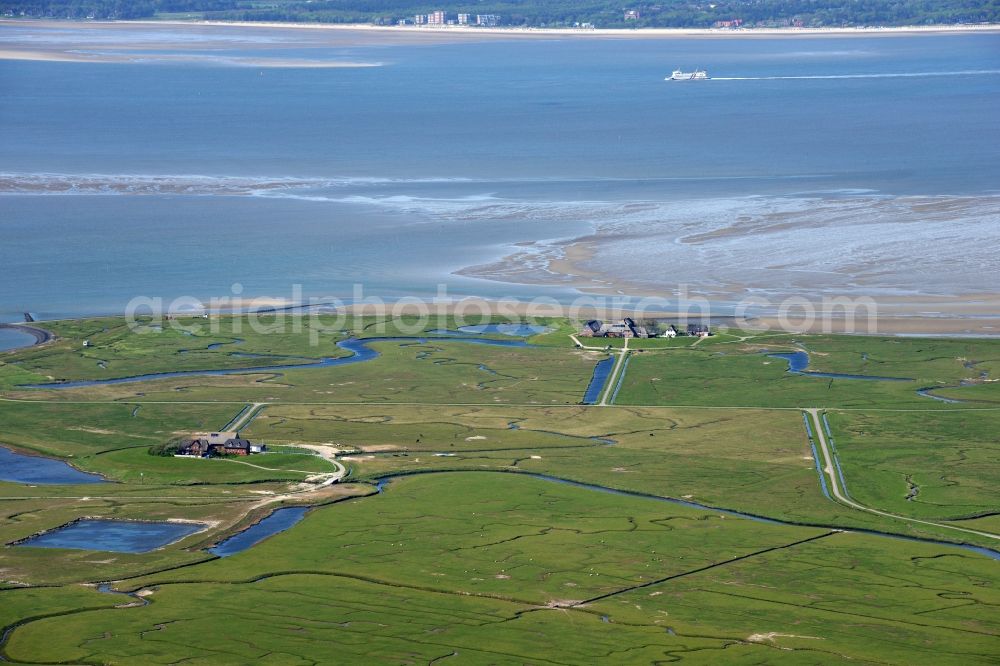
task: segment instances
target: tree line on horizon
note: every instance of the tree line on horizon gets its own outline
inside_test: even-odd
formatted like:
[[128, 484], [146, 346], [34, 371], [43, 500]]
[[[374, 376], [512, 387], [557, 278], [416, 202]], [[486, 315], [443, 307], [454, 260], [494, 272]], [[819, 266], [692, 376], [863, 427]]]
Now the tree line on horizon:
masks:
[[175, 17], [217, 20], [394, 24], [443, 9], [451, 20], [459, 13], [500, 15], [500, 25], [515, 27], [572, 27], [586, 24], [598, 28], [686, 27], [703, 28], [738, 19], [743, 27], [768, 26], [830, 27], [835, 26], [895, 26], [1000, 22], [1000, 0], [779, 0], [720, 0], [706, 1], [666, 0], [630, 3], [626, 0], [449, 0], [431, 4], [425, 0], [209, 0], [0, 0], [0, 16], [11, 17], [74, 19], [133, 19]]

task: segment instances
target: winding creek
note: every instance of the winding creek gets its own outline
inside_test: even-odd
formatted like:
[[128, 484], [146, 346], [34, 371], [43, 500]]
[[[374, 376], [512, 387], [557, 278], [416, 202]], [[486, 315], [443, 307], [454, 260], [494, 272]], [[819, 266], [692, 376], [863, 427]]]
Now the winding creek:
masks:
[[788, 369], [789, 373], [813, 377], [842, 379], [897, 382], [905, 382], [916, 381], [912, 378], [836, 373], [808, 371], [810, 361], [808, 353], [803, 351], [794, 352], [767, 352], [768, 357], [785, 359], [789, 365]]
[[[779, 358], [788, 361], [788, 372], [790, 373], [809, 377], [890, 382], [909, 382], [916, 381], [912, 378], [820, 372], [808, 371], [809, 361], [809, 354], [803, 351], [793, 352], [766, 352], [767, 357]], [[944, 403], [953, 404], [962, 404], [970, 401], [954, 398], [949, 398], [936, 395], [932, 392], [939, 389], [958, 388], [968, 385], [967, 382], [952, 386], [935, 386], [919, 388], [915, 391], [917, 395]], [[867, 361], [867, 353], [863, 356]]]
[[379, 493], [383, 493], [388, 485], [394, 480], [418, 475], [463, 473], [482, 474], [517, 474], [541, 480], [615, 495], [646, 499], [737, 517], [767, 524], [791, 527], [807, 527], [841, 529], [845, 532], [851, 532], [874, 536], [961, 549], [979, 554], [1000, 561], [1000, 552], [989, 548], [927, 538], [915, 537], [859, 528], [842, 528], [835, 526], [793, 522], [777, 520], [759, 515], [711, 506], [689, 501], [634, 491], [622, 490], [599, 485], [571, 480], [544, 474], [525, 472], [511, 472], [499, 470], [440, 471], [436, 470], [429, 470], [398, 474], [390, 474], [376, 478], [376, 487]]
[[426, 344], [437, 340], [445, 342], [458, 342], [491, 346], [514, 347], [527, 347], [532, 345], [523, 340], [502, 340], [470, 336], [456, 335], [444, 338], [422, 337], [378, 337], [358, 339], [353, 338], [336, 342], [337, 347], [352, 353], [348, 356], [311, 359], [306, 357], [254, 355], [240, 354], [236, 357], [269, 358], [284, 360], [300, 360], [304, 362], [236, 368], [193, 370], [153, 373], [117, 378], [94, 380], [82, 380], [22, 385], [17, 388], [42, 389], [67, 389], [142, 382], [182, 377], [213, 376], [334, 367], [365, 362], [378, 358], [380, 353], [368, 346], [373, 343], [386, 342], [398, 342], [402, 344]]
[[284, 507], [276, 510], [260, 521], [222, 541], [215, 546], [208, 549], [209, 552], [220, 557], [226, 557], [243, 551], [271, 536], [287, 530], [299, 522], [312, 507]]
[[[205, 528], [202, 523], [97, 519], [81, 519], [10, 544], [17, 546], [90, 550], [132, 553], [145, 553], [174, 543]], [[749, 513], [707, 505], [685, 500], [614, 488], [537, 473], [490, 470], [445, 471], [428, 470], [401, 474], [389, 474], [375, 479], [378, 494], [384, 493], [393, 480], [419, 475], [468, 473], [481, 474], [518, 474], [542, 481], [620, 496], [651, 500], [773, 525], [826, 528], [832, 526], [788, 522]], [[281, 507], [263, 519], [217, 544], [207, 551], [220, 557], [227, 557], [244, 551], [272, 536], [284, 532], [300, 522], [312, 506]], [[989, 548], [851, 527], [843, 531], [966, 550], [1000, 561], [1000, 552]], [[370, 495], [354, 499], [361, 501]]]
[[[546, 327], [524, 325], [504, 324], [463, 327], [455, 332], [447, 329], [431, 331], [437, 337], [427, 336], [408, 337], [404, 336], [353, 338], [336, 342], [337, 348], [350, 352], [350, 356], [313, 358], [293, 356], [233, 352], [228, 355], [233, 358], [274, 359], [277, 364], [237, 368], [207, 369], [163, 372], [105, 379], [64, 381], [38, 384], [28, 384], [17, 386], [23, 389], [42, 389], [57, 390], [145, 382], [172, 378], [279, 372], [294, 370], [335, 367], [372, 361], [381, 355], [369, 345], [381, 342], [395, 342], [401, 345], [440, 342], [455, 342], [493, 346], [522, 348], [535, 346], [522, 339], [526, 336], [546, 332]], [[614, 364], [613, 356], [597, 363], [582, 400], [582, 404], [595, 404], [600, 398], [601, 392]], [[210, 344], [206, 349], [217, 349], [223, 346], [243, 344], [242, 338]], [[480, 337], [485, 334], [502, 334], [516, 339], [501, 339]], [[480, 369], [491, 374], [497, 374], [493, 369], [481, 364]], [[185, 354], [189, 350], [179, 350]]]
[[[102, 380], [89, 380], [30, 385], [23, 388], [61, 389], [147, 381], [177, 377], [222, 375], [338, 366], [366, 362], [378, 357], [379, 353], [368, 345], [375, 343], [426, 344], [436, 340], [509, 347], [531, 347], [524, 339], [505, 340], [479, 337], [482, 333], [499, 333], [520, 337], [540, 332], [533, 327], [514, 327], [503, 331], [487, 327], [467, 327], [459, 331], [434, 331], [446, 337], [379, 337], [343, 340], [336, 343], [339, 348], [352, 353], [345, 357], [313, 359], [303, 357], [254, 355], [258, 357], [304, 361], [300, 363], [226, 369], [165, 372]], [[85, 549], [136, 553], [147, 552], [175, 542], [204, 528], [202, 524], [89, 519], [83, 519], [16, 543], [24, 546]], [[62, 461], [25, 455], [0, 447], [0, 480], [31, 484], [73, 484], [106, 482], [101, 476], [79, 471]], [[831, 527], [782, 521], [758, 515], [710, 506], [684, 500], [618, 489], [541, 474], [498, 470], [450, 471], [427, 470], [406, 474], [392, 474], [377, 479], [377, 490], [381, 494], [392, 480], [417, 474], [456, 473], [517, 473], [537, 479], [610, 494], [648, 499], [775, 525], [802, 527]], [[284, 507], [207, 550], [213, 554], [225, 557], [244, 551], [256, 544], [297, 524], [312, 507]], [[877, 381], [914, 381], [908, 378], [813, 372], [808, 371], [809, 357], [805, 351], [766, 354], [787, 361], [791, 373], [815, 377]], [[847, 531], [883, 537], [963, 549], [1000, 560], [1000, 552], [977, 546], [854, 528]], [[583, 403], [592, 405], [598, 401], [614, 364], [614, 356], [596, 363]], [[614, 444], [613, 439], [588, 438], [604, 445]], [[917, 393], [948, 402], [959, 401], [929, 395], [922, 389]], [[223, 343], [213, 343], [213, 349], [228, 344], [240, 344], [242, 339]], [[517, 422], [510, 422], [510, 429], [519, 429]], [[806, 427], [812, 440], [811, 426], [806, 419]], [[837, 472], [843, 483], [843, 476], [838, 464]]]

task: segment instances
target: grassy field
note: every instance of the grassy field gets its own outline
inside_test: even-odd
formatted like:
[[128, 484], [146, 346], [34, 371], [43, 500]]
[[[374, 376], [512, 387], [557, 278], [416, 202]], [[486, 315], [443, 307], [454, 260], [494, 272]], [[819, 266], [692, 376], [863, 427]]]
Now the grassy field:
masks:
[[[272, 314], [255, 323], [236, 317], [178, 320], [188, 330], [132, 330], [114, 318], [55, 323], [53, 343], [0, 355], [0, 445], [60, 459], [112, 481], [104, 484], [39, 486], [0, 482], [0, 628], [16, 626], [0, 643], [0, 656], [19, 663], [316, 663], [330, 660], [389, 663], [792, 663], [973, 664], [1000, 659], [996, 561], [955, 543], [997, 548], [1000, 402], [1000, 343], [986, 340], [942, 340], [765, 333], [630, 342], [630, 359], [614, 406], [579, 406], [595, 363], [608, 354], [574, 347], [571, 323], [553, 319], [522, 348], [468, 344], [434, 333], [463, 324], [452, 319], [306, 317], [294, 324]], [[194, 521], [204, 529], [173, 544], [142, 554], [23, 547], [12, 543], [81, 518]], [[18, 388], [20, 384], [293, 363], [344, 355], [338, 340], [398, 336], [422, 339], [371, 342], [379, 357], [359, 364], [215, 376], [205, 375], [58, 390]], [[240, 430], [272, 452], [247, 458], [193, 459], [149, 455], [150, 448], [194, 431], [217, 430], [249, 413]], [[824, 408], [850, 499], [885, 516], [837, 502], [823, 489], [801, 408]], [[297, 526], [222, 560], [203, 550], [285, 505], [315, 506]], [[762, 352], [808, 351], [812, 371], [909, 378], [901, 383], [790, 375], [786, 362]], [[337, 468], [329, 455], [348, 470], [344, 483], [322, 485]], [[101, 580], [140, 597], [98, 592]], [[623, 341], [581, 340], [587, 346], [620, 348]], [[725, 510], [773, 518], [781, 523], [753, 521]], [[917, 395], [923, 387], [959, 403]]]
[[539, 473], [631, 491], [668, 496], [787, 520], [825, 523], [854, 519], [871, 528], [879, 523], [826, 500], [821, 493], [802, 421], [798, 411], [775, 413], [759, 410], [706, 410], [654, 408], [536, 407], [321, 406], [274, 405], [267, 408], [245, 433], [268, 441], [330, 443], [350, 453], [341, 459], [358, 479], [372, 479], [389, 474], [456, 469]]
[[113, 450], [135, 447], [148, 447], [185, 432], [219, 429], [242, 407], [235, 405], [190, 405], [111, 403], [69, 404], [65, 403], [19, 402], [0, 400], [0, 421], [3, 425], [0, 435], [0, 443], [57, 457], [84, 459], [90, 456]]
[[[1000, 602], [995, 587], [980, 585], [994, 575], [991, 561], [944, 553], [931, 547], [887, 548], [874, 538], [806, 528], [773, 527], [637, 498], [618, 497], [531, 479], [452, 474], [395, 481], [384, 495], [315, 511], [294, 529], [237, 556], [129, 581], [127, 589], [145, 590], [151, 605], [124, 610], [93, 610], [32, 622], [14, 631], [6, 647], [7, 657], [32, 661], [89, 661], [167, 663], [181, 659], [201, 663], [236, 663], [251, 660], [293, 663], [321, 660], [334, 649], [340, 657], [384, 661], [428, 661], [454, 653], [462, 661], [581, 663], [596, 658], [639, 664], [690, 656], [697, 664], [739, 661], [802, 663], [840, 659], [889, 663], [989, 663], [996, 646], [997, 623], [980, 611]], [[918, 581], [904, 587], [905, 593], [884, 601], [875, 594], [890, 576]], [[196, 630], [214, 618], [213, 611], [231, 618], [209, 634]]]
[[[616, 404], [729, 405], [767, 407], [794, 407], [811, 406], [857, 408], [866, 407], [932, 409], [946, 408], [948, 404], [917, 395], [919, 388], [953, 385], [989, 370], [1000, 351], [994, 342], [978, 340], [933, 340], [902, 338], [874, 338], [855, 336], [797, 336], [771, 335], [758, 340], [716, 343], [658, 353], [634, 353]], [[810, 357], [810, 371], [912, 379], [894, 382], [802, 376], [788, 373], [786, 360], [767, 356], [764, 352], [785, 352], [807, 350]], [[1000, 397], [1000, 385], [980, 384], [977, 391]], [[973, 363], [976, 370], [970, 371], [970, 359], [984, 359]]]
[[842, 467], [850, 483], [848, 487], [853, 497], [864, 503], [905, 515], [943, 519], [979, 516], [999, 510], [995, 490], [1000, 482], [1000, 411], [972, 411], [883, 413], [863, 412], [833, 412], [829, 417]]
[[604, 356], [595, 352], [561, 350], [549, 347], [508, 348], [464, 343], [441, 338], [424, 342], [375, 342], [370, 344], [381, 356], [369, 362], [337, 367], [319, 367], [223, 376], [194, 376], [72, 389], [9, 391], [12, 397], [57, 401], [98, 400], [130, 401], [139, 399], [157, 401], [367, 402], [575, 404], [581, 402], [595, 364]]

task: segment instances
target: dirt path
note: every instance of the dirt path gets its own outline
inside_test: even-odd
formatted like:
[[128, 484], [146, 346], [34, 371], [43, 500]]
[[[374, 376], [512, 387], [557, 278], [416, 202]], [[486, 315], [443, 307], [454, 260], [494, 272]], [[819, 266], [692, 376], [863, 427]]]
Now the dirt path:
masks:
[[347, 468], [334, 457], [339, 453], [337, 448], [331, 445], [311, 444], [296, 444], [297, 447], [303, 448], [315, 451], [322, 457], [336, 467], [338, 470], [331, 474], [329, 480], [325, 481], [322, 485], [329, 485], [340, 481], [347, 475]]
[[249, 408], [234, 418], [223, 430], [226, 431], [238, 431], [246, 427], [258, 416], [268, 403], [258, 402], [250, 404]]
[[606, 382], [606, 386], [602, 396], [601, 401], [597, 404], [600, 406], [608, 406], [608, 399], [612, 394], [616, 385], [617, 379], [625, 360], [628, 356], [629, 352], [628, 348], [629, 338], [624, 338], [624, 343], [623, 347], [617, 355], [615, 364]]
[[579, 340], [575, 334], [570, 334], [569, 336], [576, 346], [578, 348], [594, 351], [606, 351], [606, 347], [587, 346], [582, 344]]
[[858, 503], [847, 496], [845, 491], [840, 485], [833, 458], [820, 417], [820, 408], [807, 408], [806, 412], [810, 417], [821, 457], [820, 465], [831, 493], [838, 502], [854, 509], [889, 518], [971, 534], [991, 539], [1000, 540], [1000, 535], [921, 519], [911, 518], [871, 508]]

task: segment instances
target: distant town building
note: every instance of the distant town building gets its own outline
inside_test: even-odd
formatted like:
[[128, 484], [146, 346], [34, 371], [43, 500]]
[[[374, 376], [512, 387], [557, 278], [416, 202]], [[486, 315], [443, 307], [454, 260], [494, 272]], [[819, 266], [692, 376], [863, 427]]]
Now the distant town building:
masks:
[[445, 12], [441, 10], [437, 10], [428, 14], [426, 18], [427, 18], [427, 25], [445, 25], [446, 21], [446, 17]]
[[495, 27], [499, 25], [501, 16], [493, 14], [478, 14], [476, 17], [476, 25], [486, 27]]
[[457, 15], [458, 25], [469, 25], [470, 14], [466, 13], [460, 13]]
[[631, 10], [625, 10], [624, 15], [624, 21], [634, 21], [639, 19], [641, 15], [640, 10], [629, 9]]
[[713, 25], [713, 27], [718, 28], [740, 28], [743, 22], [741, 19], [733, 19], [731, 20], [724, 20], [716, 21]]
[[423, 25], [427, 23], [427, 16], [425, 15], [419, 14], [414, 16], [413, 22], [417, 25]]

